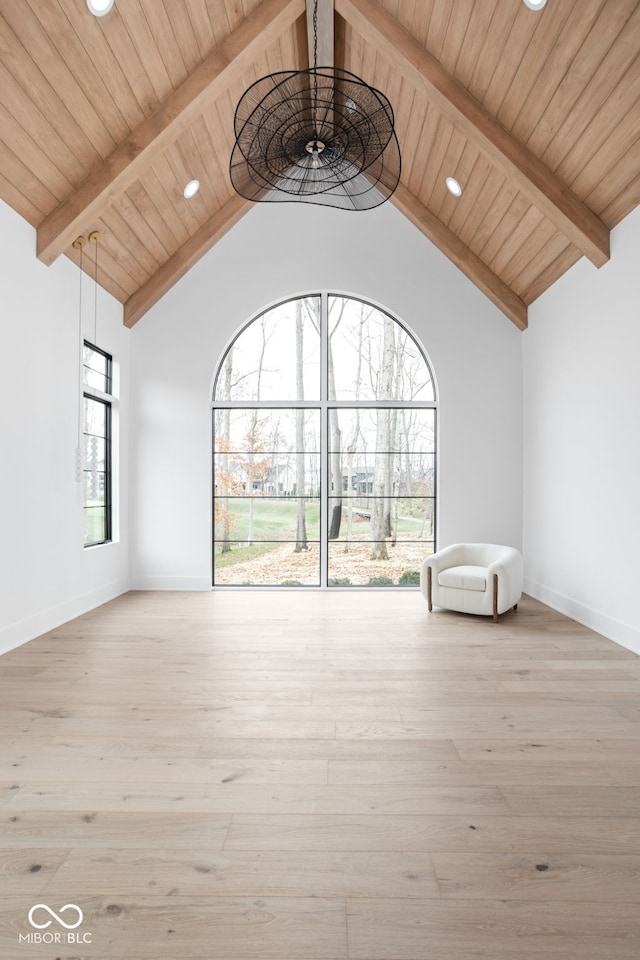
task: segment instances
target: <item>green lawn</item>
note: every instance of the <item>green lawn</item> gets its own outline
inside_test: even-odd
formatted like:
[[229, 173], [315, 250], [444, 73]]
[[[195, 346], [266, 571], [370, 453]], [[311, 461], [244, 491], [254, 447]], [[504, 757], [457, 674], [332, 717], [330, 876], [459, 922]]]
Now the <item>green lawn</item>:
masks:
[[[251, 502], [249, 498], [240, 498], [227, 500], [228, 508], [232, 516], [231, 536], [233, 540], [246, 541], [249, 533], [249, 519], [250, 503], [253, 502], [253, 539], [261, 541], [268, 540], [288, 540], [295, 539], [296, 532], [297, 506], [295, 499], [272, 499], [255, 497]], [[415, 534], [422, 521], [421, 511], [400, 501], [398, 508], [399, 518], [397, 522], [398, 533], [406, 533]], [[307, 535], [311, 539], [319, 539], [319, 504], [317, 500], [309, 500], [306, 504]], [[354, 521], [362, 529], [369, 526], [368, 517], [361, 513], [354, 513]], [[347, 510], [346, 501], [343, 501], [342, 523], [346, 522]], [[219, 500], [220, 505], [224, 504], [224, 500]]]
[[[279, 500], [255, 497], [252, 502], [247, 498], [227, 501], [229, 510], [232, 516], [231, 539], [245, 542], [249, 534], [250, 506], [253, 502], [253, 539], [260, 541], [271, 540], [287, 540], [296, 539], [297, 503], [295, 499], [283, 499]], [[307, 534], [312, 539], [318, 539], [319, 523], [319, 505], [317, 501], [309, 501], [306, 505]]]
[[[232, 550], [222, 555], [220, 541], [215, 544], [216, 565], [221, 568], [261, 556], [272, 551], [277, 542], [296, 540], [297, 504], [295, 499], [273, 499], [257, 497], [253, 499], [253, 544], [248, 546], [250, 502], [249, 498], [240, 498], [227, 501], [232, 518], [231, 534]], [[409, 516], [412, 503], [401, 501], [398, 506], [398, 511], [401, 515], [397, 522], [397, 533], [400, 538], [404, 535], [412, 539], [420, 530], [423, 518]], [[320, 507], [318, 501], [311, 500], [306, 503], [307, 538], [312, 541], [319, 540], [319, 527]], [[352, 535], [354, 541], [368, 541], [370, 537], [370, 521], [368, 515], [354, 513]], [[343, 501], [342, 524], [340, 542], [346, 532], [347, 510]], [[217, 536], [222, 535], [218, 529]]]
[[[297, 507], [296, 500], [271, 500], [264, 498], [253, 498], [253, 534], [254, 544], [249, 547], [246, 543], [249, 532], [249, 521], [250, 503], [248, 498], [229, 501], [233, 520], [231, 530], [232, 550], [225, 554], [221, 553], [222, 543], [216, 543], [216, 566], [220, 568], [260, 556], [273, 550], [275, 541], [296, 541]], [[319, 534], [319, 503], [312, 501], [306, 504], [307, 537], [317, 541]]]

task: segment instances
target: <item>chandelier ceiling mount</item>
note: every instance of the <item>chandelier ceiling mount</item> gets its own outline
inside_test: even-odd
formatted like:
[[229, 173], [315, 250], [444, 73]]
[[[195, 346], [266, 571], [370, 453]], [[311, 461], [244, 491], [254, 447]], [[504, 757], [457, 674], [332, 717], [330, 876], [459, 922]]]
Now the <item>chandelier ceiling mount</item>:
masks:
[[233, 187], [241, 196], [253, 201], [299, 201], [352, 210], [372, 209], [384, 202], [392, 195], [400, 179], [401, 161], [392, 107], [385, 95], [348, 71], [332, 66], [317, 66], [318, 32], [318, 0], [313, 1], [313, 66], [307, 70], [283, 71], [265, 76], [248, 88], [237, 105], [234, 120], [235, 143], [230, 162], [230, 176]]

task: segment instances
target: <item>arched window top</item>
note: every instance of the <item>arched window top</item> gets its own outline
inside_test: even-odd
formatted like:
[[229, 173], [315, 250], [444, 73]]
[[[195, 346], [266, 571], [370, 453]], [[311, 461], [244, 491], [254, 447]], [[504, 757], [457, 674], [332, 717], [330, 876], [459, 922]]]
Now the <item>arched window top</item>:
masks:
[[329, 383], [329, 399], [365, 401], [370, 400], [427, 401], [435, 399], [433, 377], [421, 349], [405, 327], [387, 313], [364, 301], [342, 296], [330, 295], [328, 299], [328, 334], [335, 384]]
[[421, 561], [435, 548], [437, 407], [434, 380], [428, 363], [418, 343], [400, 322], [370, 302], [343, 295], [325, 292], [294, 298], [262, 312], [237, 335], [221, 362], [215, 382], [213, 412], [213, 585], [407, 586], [419, 583]]
[[[321, 295], [296, 298], [277, 305], [259, 315], [241, 331], [230, 347], [220, 367], [214, 391], [214, 400], [220, 402], [319, 401], [323, 395], [337, 402], [395, 401], [426, 402], [435, 400], [434, 380], [424, 354], [412, 336], [401, 323], [377, 307], [360, 299], [330, 293], [327, 298], [327, 331], [321, 329]], [[321, 370], [322, 343], [325, 336], [327, 353], [327, 382], [323, 386]]]

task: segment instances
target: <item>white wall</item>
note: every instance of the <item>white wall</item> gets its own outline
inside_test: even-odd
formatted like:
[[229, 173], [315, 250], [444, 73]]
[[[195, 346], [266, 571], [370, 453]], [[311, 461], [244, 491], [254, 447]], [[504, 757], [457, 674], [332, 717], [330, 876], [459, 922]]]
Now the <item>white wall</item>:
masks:
[[598, 271], [583, 259], [530, 307], [529, 329], [524, 335], [524, 547], [527, 592], [609, 637], [640, 652], [639, 558], [640, 528], [639, 486], [640, 468], [640, 273], [637, 254], [640, 249], [640, 207], [613, 231], [611, 261]]
[[132, 585], [143, 588], [209, 588], [211, 581], [211, 388], [215, 369], [228, 342], [247, 320], [274, 302], [323, 288], [372, 300], [402, 319], [425, 346], [437, 378], [440, 400], [439, 545], [465, 539], [521, 544], [522, 447], [521, 442], [521, 334], [471, 283], [389, 204], [363, 214], [303, 205], [257, 204], [229, 234], [132, 329], [132, 413], [135, 442], [132, 449]]
[[[116, 475], [120, 488], [119, 542], [84, 550], [83, 545], [83, 515], [80, 484], [75, 482], [75, 454], [78, 432], [78, 318], [79, 270], [64, 256], [47, 268], [35, 258], [35, 230], [6, 205], [0, 201], [0, 339], [2, 359], [0, 381], [0, 653], [86, 611], [126, 590], [129, 582], [128, 523], [127, 402], [129, 333], [122, 325], [122, 306], [100, 289], [98, 301], [98, 345], [113, 354], [119, 368], [121, 395], [119, 402], [122, 453]], [[93, 339], [94, 282], [84, 277], [85, 335]]]

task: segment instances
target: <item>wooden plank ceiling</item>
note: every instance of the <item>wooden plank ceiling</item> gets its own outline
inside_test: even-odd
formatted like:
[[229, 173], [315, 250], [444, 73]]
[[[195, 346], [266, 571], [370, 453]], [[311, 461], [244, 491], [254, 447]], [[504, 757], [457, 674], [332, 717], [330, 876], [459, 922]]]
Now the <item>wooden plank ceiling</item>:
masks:
[[[401, 182], [391, 201], [483, 290], [520, 329], [527, 327], [527, 306], [583, 255], [599, 268], [609, 258], [609, 231], [640, 202], [640, 0], [551, 0], [536, 13], [519, 0], [334, 0], [335, 62], [384, 92], [394, 107], [403, 165]], [[37, 228], [37, 255], [47, 265], [63, 254], [79, 262], [73, 239], [99, 230], [99, 283], [124, 304], [125, 324], [132, 326], [251, 207], [231, 187], [228, 173], [235, 105], [246, 88], [265, 73], [308, 66], [305, 0], [117, 0], [109, 15], [94, 19], [83, 0], [0, 0], [0, 197]], [[183, 185], [195, 176], [201, 190], [191, 201], [183, 198]], [[456, 177], [464, 189], [459, 199], [444, 187], [447, 175]]]

